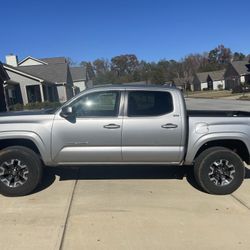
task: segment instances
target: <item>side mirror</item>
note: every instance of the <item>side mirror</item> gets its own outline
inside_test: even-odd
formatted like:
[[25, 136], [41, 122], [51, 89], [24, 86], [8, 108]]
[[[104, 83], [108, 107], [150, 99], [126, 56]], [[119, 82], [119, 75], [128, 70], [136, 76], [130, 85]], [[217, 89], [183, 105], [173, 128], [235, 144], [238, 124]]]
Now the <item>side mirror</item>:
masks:
[[65, 107], [63, 107], [61, 111], [60, 115], [65, 118], [72, 117], [76, 116], [75, 115], [75, 111], [73, 107], [67, 106]]

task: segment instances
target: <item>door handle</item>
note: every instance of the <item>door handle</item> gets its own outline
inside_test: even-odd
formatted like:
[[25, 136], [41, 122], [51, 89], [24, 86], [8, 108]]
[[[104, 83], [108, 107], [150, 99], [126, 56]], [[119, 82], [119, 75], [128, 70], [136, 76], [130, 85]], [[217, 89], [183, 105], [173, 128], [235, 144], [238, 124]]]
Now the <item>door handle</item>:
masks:
[[160, 127], [167, 129], [176, 128], [179, 126], [176, 124], [168, 123], [163, 125]]
[[114, 124], [110, 124], [102, 126], [107, 129], [115, 129], [120, 128], [120, 125]]

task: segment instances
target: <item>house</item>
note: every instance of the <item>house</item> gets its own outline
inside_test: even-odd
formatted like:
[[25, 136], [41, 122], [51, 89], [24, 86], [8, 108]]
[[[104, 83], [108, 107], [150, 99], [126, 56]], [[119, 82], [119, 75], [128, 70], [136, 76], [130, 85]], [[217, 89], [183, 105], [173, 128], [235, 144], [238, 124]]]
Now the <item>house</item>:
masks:
[[190, 77], [186, 78], [175, 78], [174, 77], [173, 82], [176, 86], [178, 88], [182, 90], [189, 91], [193, 91], [193, 84], [192, 86], [193, 77]]
[[233, 61], [233, 62], [229, 64], [225, 72], [225, 89], [230, 90], [234, 89], [237, 85], [238, 86], [242, 84], [250, 84], [250, 63], [249, 63], [246, 61]]
[[43, 78], [36, 74], [31, 73], [26, 71], [21, 67], [17, 66], [18, 64], [16, 56], [11, 55], [6, 57], [6, 64], [2, 64], [10, 79], [7, 83], [6, 90], [6, 97], [8, 101], [8, 105], [13, 105], [18, 103], [25, 105], [32, 102], [41, 102], [48, 101], [53, 102], [58, 101], [58, 97], [57, 90], [55, 83]]
[[193, 79], [193, 89], [194, 91], [209, 90], [218, 90], [223, 89], [225, 88], [225, 84], [224, 75], [225, 71], [224, 70], [220, 70], [218, 71], [212, 71], [208, 72], [196, 73]]
[[48, 101], [52, 102], [56, 101], [65, 102], [73, 96], [73, 82], [67, 61], [65, 57], [45, 58], [39, 59], [29, 56], [19, 62], [17, 56], [13, 55], [7, 55], [6, 58], [6, 63], [4, 67], [11, 79], [15, 82], [20, 83], [21, 92], [24, 105], [30, 102], [39, 102]]
[[69, 65], [66, 58], [64, 57], [43, 58], [39, 59], [29, 56], [24, 59], [18, 63], [18, 67], [19, 67], [26, 72], [34, 74], [55, 83], [56, 84], [59, 100], [62, 103], [70, 99], [74, 95], [73, 88], [73, 82], [71, 74], [69, 69]]
[[93, 85], [92, 81], [89, 80], [87, 76], [86, 67], [70, 67], [70, 70], [73, 82], [74, 88], [74, 94], [76, 94], [84, 90], [93, 86]]

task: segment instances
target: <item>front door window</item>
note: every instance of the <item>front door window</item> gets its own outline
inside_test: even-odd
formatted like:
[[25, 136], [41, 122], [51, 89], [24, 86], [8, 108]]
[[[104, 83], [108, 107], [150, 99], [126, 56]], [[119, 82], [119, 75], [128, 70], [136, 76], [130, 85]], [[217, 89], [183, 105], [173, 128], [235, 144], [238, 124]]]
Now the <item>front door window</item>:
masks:
[[118, 116], [119, 109], [119, 105], [120, 93], [117, 91], [110, 91], [106, 92], [103, 92], [91, 93], [80, 98], [75, 101], [72, 106], [75, 109], [76, 117], [114, 117]]

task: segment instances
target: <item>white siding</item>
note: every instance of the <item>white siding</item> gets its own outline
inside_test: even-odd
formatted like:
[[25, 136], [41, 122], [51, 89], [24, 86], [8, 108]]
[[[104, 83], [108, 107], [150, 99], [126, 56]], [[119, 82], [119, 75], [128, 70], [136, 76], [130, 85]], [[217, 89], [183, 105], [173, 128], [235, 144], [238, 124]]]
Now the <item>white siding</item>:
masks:
[[41, 85], [41, 84], [38, 80], [34, 80], [24, 76], [18, 74], [8, 70], [9, 69], [6, 69], [8, 76], [9, 74], [10, 79], [14, 81], [19, 83], [20, 85], [21, 92], [23, 101], [24, 106], [25, 105], [28, 103], [28, 99], [26, 91], [26, 86], [33, 85]]
[[26, 60], [20, 64], [18, 65], [21, 66], [26, 66], [41, 65], [45, 65], [43, 64], [42, 63], [32, 59], [33, 58], [30, 58]]
[[75, 81], [77, 82], [73, 82], [73, 85], [79, 88], [80, 90], [80, 92], [86, 89], [86, 86], [85, 81]]
[[224, 87], [221, 89], [225, 89], [225, 81], [223, 80], [219, 80], [217, 81], [213, 81], [213, 86], [214, 90], [219, 90], [218, 85], [222, 85]]
[[60, 103], [63, 103], [67, 101], [66, 87], [62, 85], [58, 85], [57, 88], [59, 100]]
[[208, 88], [208, 86], [207, 82], [203, 82], [202, 84], [201, 82], [201, 90], [205, 89], [203, 88]]
[[190, 84], [190, 90], [193, 91], [194, 91], [194, 84]]
[[241, 76], [240, 79], [241, 83], [245, 83], [245, 76]]

